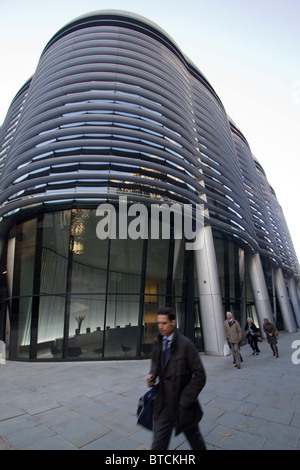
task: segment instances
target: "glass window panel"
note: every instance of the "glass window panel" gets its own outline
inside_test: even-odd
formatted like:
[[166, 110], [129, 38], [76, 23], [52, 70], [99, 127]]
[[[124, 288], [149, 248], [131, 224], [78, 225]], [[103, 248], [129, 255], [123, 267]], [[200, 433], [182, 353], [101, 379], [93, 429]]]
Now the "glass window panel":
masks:
[[15, 330], [11, 338], [12, 342], [11, 349], [16, 357], [29, 358], [30, 335], [31, 321], [32, 299], [35, 255], [36, 233], [36, 219], [21, 223], [17, 228], [15, 259], [15, 265], [13, 285], [13, 296], [20, 296], [18, 307], [18, 313], [13, 310], [12, 315], [18, 317], [13, 319], [11, 323], [17, 325]]
[[63, 211], [45, 214], [43, 222], [43, 229], [41, 258], [40, 289], [39, 314], [38, 327], [38, 342], [37, 357], [62, 358], [62, 341], [64, 328], [65, 310], [65, 298], [69, 249], [70, 225], [71, 211]]
[[[143, 248], [144, 241], [140, 238], [133, 240], [128, 235], [128, 239], [115, 240], [111, 240], [110, 245], [110, 254], [108, 292], [107, 302], [105, 348], [105, 357], [136, 356], [137, 344], [139, 340], [140, 336], [138, 324], [141, 282], [141, 275]], [[117, 230], [117, 235], [119, 232], [119, 218], [117, 212], [116, 224]]]
[[18, 331], [17, 358], [29, 358], [30, 333], [31, 325], [31, 316], [32, 302], [32, 298], [30, 295], [29, 297], [21, 298], [19, 300], [19, 312]]
[[[97, 237], [96, 230], [97, 225], [100, 219], [96, 214], [95, 210], [80, 209], [72, 211], [72, 235], [73, 239], [72, 246], [72, 252], [73, 262], [78, 263], [89, 268], [93, 267], [102, 271], [106, 271], [107, 267], [108, 240], [101, 240]], [[72, 286], [72, 291], [74, 291], [74, 286]]]
[[175, 239], [174, 242], [173, 265], [173, 274], [172, 272], [173, 282], [172, 286], [173, 288], [173, 294], [176, 299], [181, 299], [182, 295], [183, 281], [183, 267], [185, 248], [185, 239]]
[[92, 359], [102, 357], [102, 350], [103, 334], [105, 314], [105, 297], [107, 278], [107, 267], [108, 251], [109, 245], [108, 240], [100, 240], [96, 234], [96, 228], [100, 218], [96, 216], [95, 210], [77, 209], [72, 212], [72, 225], [71, 223], [72, 245], [71, 296], [70, 307], [69, 328], [68, 353], [69, 357], [91, 358]]
[[99, 295], [89, 293], [91, 294], [72, 294], [70, 308], [70, 318], [67, 354], [69, 358], [91, 359], [102, 358], [103, 346], [104, 316], [105, 312], [105, 294]]
[[[110, 249], [109, 278], [108, 293], [140, 293], [141, 273], [142, 263], [143, 243], [143, 239], [132, 240], [130, 238], [123, 240], [111, 240]], [[128, 321], [124, 318], [123, 325]]]
[[137, 345], [140, 338], [140, 333], [138, 325], [139, 302], [140, 298], [139, 295], [115, 294], [117, 295], [108, 295], [107, 304], [107, 320], [105, 334], [105, 358], [115, 357], [136, 356]]
[[144, 305], [144, 332], [142, 340], [142, 353], [145, 344], [149, 344], [153, 342], [153, 339], [157, 332], [156, 316], [159, 308], [165, 306], [166, 298], [166, 284], [168, 269], [169, 246], [170, 240], [166, 239], [160, 239], [156, 240], [150, 238], [148, 241], [147, 260]]
[[149, 239], [148, 242], [147, 263], [146, 274], [146, 285], [145, 295], [147, 295], [147, 299], [153, 303], [158, 303], [157, 293], [160, 297], [162, 303], [159, 307], [164, 306], [165, 299], [162, 301], [163, 297], [166, 293], [166, 284], [168, 264], [169, 248], [169, 239]]
[[63, 340], [64, 317], [65, 307], [65, 295], [49, 295], [49, 296], [40, 296], [39, 313], [38, 344], [37, 353], [37, 357], [41, 359], [52, 358], [62, 358]]

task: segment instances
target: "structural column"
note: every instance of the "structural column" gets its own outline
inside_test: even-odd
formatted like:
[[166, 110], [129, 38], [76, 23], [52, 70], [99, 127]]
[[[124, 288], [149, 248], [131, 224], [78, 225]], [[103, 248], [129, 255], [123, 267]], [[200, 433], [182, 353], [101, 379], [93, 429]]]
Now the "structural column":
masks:
[[224, 328], [223, 326], [225, 318], [223, 313], [222, 300], [215, 252], [212, 233], [210, 225], [203, 228], [203, 241], [202, 248], [195, 251], [195, 260], [199, 293], [199, 297], [201, 310], [201, 321], [204, 340], [204, 348], [207, 355], [223, 355], [224, 339]]
[[285, 281], [281, 268], [279, 268], [274, 271], [274, 277], [277, 296], [278, 301], [280, 305], [284, 324], [284, 328], [289, 332], [293, 332], [297, 330], [297, 328], [294, 316], [289, 298]]
[[260, 257], [258, 253], [256, 253], [247, 257], [248, 261], [249, 274], [251, 287], [259, 322], [260, 329], [263, 335], [263, 319], [266, 318], [271, 322], [275, 321], [274, 320], [271, 306], [267, 288], [264, 275]]
[[247, 315], [246, 302], [246, 283], [245, 279], [246, 267], [245, 253], [243, 249], [239, 249], [239, 274], [241, 287], [240, 290], [240, 320], [241, 325], [246, 324]]
[[299, 302], [300, 300], [300, 281], [298, 281], [297, 284], [297, 291]]
[[295, 316], [296, 322], [299, 329], [300, 327], [300, 303], [297, 292], [297, 287], [295, 281], [293, 277], [292, 276], [289, 280], [289, 291], [292, 304]]

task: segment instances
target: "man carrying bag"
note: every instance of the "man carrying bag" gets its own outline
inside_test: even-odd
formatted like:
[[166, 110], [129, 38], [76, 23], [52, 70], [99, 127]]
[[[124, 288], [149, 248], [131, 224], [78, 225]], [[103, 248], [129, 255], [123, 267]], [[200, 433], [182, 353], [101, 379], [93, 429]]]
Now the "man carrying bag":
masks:
[[154, 385], [157, 378], [159, 379], [158, 388], [154, 402], [153, 415], [153, 437], [152, 450], [167, 450], [173, 428], [175, 428], [175, 435], [184, 432], [192, 449], [197, 450], [206, 450], [206, 446], [199, 428], [199, 423], [203, 415], [198, 396], [206, 383], [206, 375], [197, 350], [194, 344], [177, 330], [175, 312], [170, 308], [166, 307], [159, 310], [157, 316], [157, 322], [159, 333], [154, 341], [150, 373], [145, 379], [150, 387]]

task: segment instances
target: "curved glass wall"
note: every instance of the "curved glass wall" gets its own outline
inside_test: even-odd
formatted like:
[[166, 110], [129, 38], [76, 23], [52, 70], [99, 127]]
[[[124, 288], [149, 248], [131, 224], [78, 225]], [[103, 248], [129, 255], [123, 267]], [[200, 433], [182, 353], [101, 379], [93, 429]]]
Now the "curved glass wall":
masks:
[[[164, 239], [99, 239], [95, 230], [99, 219], [94, 209], [74, 209], [65, 211], [47, 213], [19, 224], [10, 233], [7, 256], [14, 261], [13, 277], [9, 280], [9, 297], [7, 301], [11, 320], [9, 357], [21, 359], [90, 359], [130, 357], [149, 357], [154, 336], [157, 332], [156, 315], [158, 308], [167, 304], [174, 306], [178, 315], [179, 329], [186, 330], [185, 314], [182, 309], [186, 301], [187, 292], [185, 287], [188, 282], [194, 283], [194, 273], [190, 276], [185, 273], [186, 258], [190, 253], [184, 251], [184, 240]], [[194, 323], [190, 331], [199, 349], [202, 349], [200, 319], [197, 298], [193, 295], [192, 304], [196, 315], [189, 315]]]

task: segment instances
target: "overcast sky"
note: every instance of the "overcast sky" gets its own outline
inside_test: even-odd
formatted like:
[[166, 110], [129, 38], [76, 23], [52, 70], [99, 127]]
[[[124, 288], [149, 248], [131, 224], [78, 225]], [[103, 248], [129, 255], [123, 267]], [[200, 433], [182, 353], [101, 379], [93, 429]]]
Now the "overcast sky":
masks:
[[300, 185], [300, 31], [300, 0], [113, 0], [109, 2], [100, 0], [53, 0], [49, 1], [23, 0], [0, 0], [0, 124], [2, 124], [11, 101], [24, 83], [34, 72], [43, 49], [51, 37], [64, 25], [79, 16], [93, 11], [110, 8], [121, 9], [139, 14], [151, 20], [165, 30], [205, 76], [218, 94], [227, 112], [244, 134], [253, 153], [263, 167], [283, 209], [299, 261], [300, 257], [300, 218], [298, 206], [299, 200], [298, 189]]

